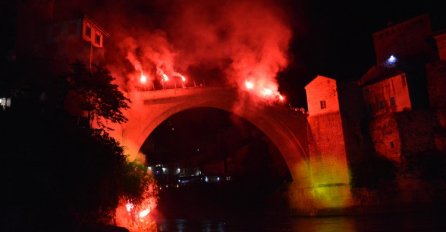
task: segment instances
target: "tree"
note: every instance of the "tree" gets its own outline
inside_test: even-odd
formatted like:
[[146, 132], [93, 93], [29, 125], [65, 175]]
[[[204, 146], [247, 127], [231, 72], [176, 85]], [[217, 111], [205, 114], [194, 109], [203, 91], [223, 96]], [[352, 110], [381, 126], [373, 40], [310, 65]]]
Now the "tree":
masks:
[[94, 119], [100, 128], [105, 128], [104, 119], [116, 123], [123, 123], [127, 121], [121, 110], [128, 108], [128, 104], [129, 100], [118, 90], [118, 86], [112, 83], [114, 79], [105, 67], [95, 65], [90, 72], [83, 63], [78, 61], [73, 63], [71, 72], [68, 74], [67, 79], [69, 87], [73, 96], [80, 96], [69, 100], [81, 101], [79, 103], [80, 110], [88, 112], [88, 117], [89, 121]]
[[9, 111], [0, 112], [1, 149], [0, 156], [0, 180], [4, 188], [2, 194], [5, 201], [0, 211], [1, 224], [18, 230], [48, 230], [49, 226], [54, 228], [60, 223], [67, 232], [66, 225], [98, 222], [108, 218], [122, 196], [138, 200], [141, 193], [151, 180], [147, 173], [135, 168], [133, 164], [128, 163], [122, 149], [116, 141], [107, 134], [104, 124], [99, 129], [88, 126], [80, 126], [77, 120], [78, 116], [67, 111], [66, 102], [72, 92], [81, 96], [81, 109], [89, 111], [91, 117], [102, 122], [107, 120], [119, 123], [127, 121], [121, 111], [126, 108], [128, 101], [112, 82], [113, 79], [107, 69], [98, 65], [90, 72], [79, 62], [72, 65], [73, 69], [65, 75], [54, 75], [51, 70], [34, 62], [29, 63], [17, 63], [16, 75], [9, 87], [18, 93], [13, 100], [16, 104]]

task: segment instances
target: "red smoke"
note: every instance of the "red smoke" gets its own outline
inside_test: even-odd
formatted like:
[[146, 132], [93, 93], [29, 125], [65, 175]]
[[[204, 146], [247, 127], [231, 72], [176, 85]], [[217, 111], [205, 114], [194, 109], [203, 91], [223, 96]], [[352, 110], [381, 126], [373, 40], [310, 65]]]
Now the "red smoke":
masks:
[[[148, 80], [161, 78], [162, 71], [170, 77], [178, 72], [187, 76], [191, 79], [205, 79], [209, 80], [218, 76], [193, 76], [192, 69], [208, 68], [219, 70], [230, 84], [234, 84], [244, 89], [245, 81], [252, 82], [259, 96], [267, 89], [271, 89], [276, 95], [277, 91], [277, 83], [275, 79], [278, 72], [287, 66], [287, 57], [288, 45], [291, 38], [291, 30], [285, 21], [283, 11], [271, 1], [251, 1], [247, 0], [227, 1], [178, 1], [174, 0], [166, 3], [153, 3], [146, 5], [137, 5], [137, 3], [124, 3], [108, 5], [96, 8], [95, 14], [109, 31], [115, 48], [108, 50], [107, 55], [113, 63], [110, 67], [117, 78], [124, 78], [128, 89], [135, 85], [143, 72]], [[147, 12], [138, 8], [151, 8]]]

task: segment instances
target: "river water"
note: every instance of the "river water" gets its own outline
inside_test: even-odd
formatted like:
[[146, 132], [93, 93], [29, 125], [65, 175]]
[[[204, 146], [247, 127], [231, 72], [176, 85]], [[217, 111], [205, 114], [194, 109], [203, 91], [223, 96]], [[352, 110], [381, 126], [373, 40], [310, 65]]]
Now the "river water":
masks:
[[261, 195], [252, 193], [244, 195], [238, 188], [232, 193], [228, 189], [212, 188], [206, 189], [200, 188], [199, 191], [189, 189], [161, 192], [159, 204], [153, 215], [159, 231], [195, 232], [199, 231], [212, 232], [256, 232], [260, 231], [277, 232], [362, 232], [389, 231], [394, 232], [398, 231], [409, 232], [446, 232], [446, 208], [437, 206], [435, 210], [431, 207], [419, 207], [419, 209], [404, 210], [398, 208], [388, 211], [393, 213], [357, 216], [307, 217], [294, 217], [290, 216], [287, 202], [281, 194], [274, 198], [268, 197], [268, 201], [263, 198], [255, 197]]
[[212, 219], [183, 219], [179, 218], [173, 219], [162, 219], [157, 222], [158, 231], [173, 231], [184, 232], [188, 231], [223, 232], [240, 232], [259, 231], [282, 232], [294, 231], [301, 232], [370, 232], [383, 231], [432, 232], [442, 232], [446, 231], [446, 214], [423, 212], [425, 213], [397, 214], [393, 214], [374, 216], [353, 216], [331, 217], [289, 217], [287, 216], [277, 217], [255, 216], [257, 217], [243, 216]]

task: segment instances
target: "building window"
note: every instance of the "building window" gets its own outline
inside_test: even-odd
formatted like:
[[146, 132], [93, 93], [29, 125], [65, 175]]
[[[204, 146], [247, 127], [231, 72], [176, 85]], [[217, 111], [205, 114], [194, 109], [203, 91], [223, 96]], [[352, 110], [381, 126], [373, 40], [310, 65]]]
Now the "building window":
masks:
[[11, 98], [0, 98], [0, 110], [5, 110], [7, 108], [11, 107]]
[[97, 34], [95, 36], [95, 43], [97, 44], [101, 44], [101, 35]]
[[320, 101], [320, 107], [321, 109], [325, 109], [326, 107], [326, 102], [327, 101], [324, 100]]
[[395, 97], [391, 96], [393, 97], [390, 97], [390, 103], [391, 107], [395, 107], [396, 106]]
[[383, 109], [385, 106], [385, 102], [383, 101], [379, 101], [379, 109]]
[[393, 149], [394, 147], [394, 142], [392, 140], [390, 143], [390, 148]]
[[88, 25], [87, 25], [85, 30], [85, 34], [87, 37], [91, 37], [91, 31], [92, 31], [90, 26]]

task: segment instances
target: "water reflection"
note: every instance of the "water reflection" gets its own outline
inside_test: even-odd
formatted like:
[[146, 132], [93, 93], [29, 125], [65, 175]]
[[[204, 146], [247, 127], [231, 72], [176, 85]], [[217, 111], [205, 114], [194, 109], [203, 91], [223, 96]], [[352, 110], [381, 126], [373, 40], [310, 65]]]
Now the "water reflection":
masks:
[[265, 217], [249, 218], [242, 217], [213, 220], [200, 220], [184, 219], [162, 220], [158, 220], [158, 231], [163, 232], [187, 232], [191, 231], [216, 232], [233, 232], [256, 231], [281, 232], [347, 232], [398, 231], [406, 231], [410, 232], [421, 231], [431, 232], [446, 231], [446, 222], [442, 219], [441, 214], [413, 214], [409, 215], [395, 215], [373, 216], [341, 217], [298, 218], [290, 218], [286, 217], [280, 218]]
[[316, 232], [331, 232], [335, 231], [348, 232], [354, 232], [356, 231], [354, 218], [348, 217], [325, 217], [323, 218], [306, 218], [294, 220], [292, 224], [292, 229], [287, 231], [295, 231]]

